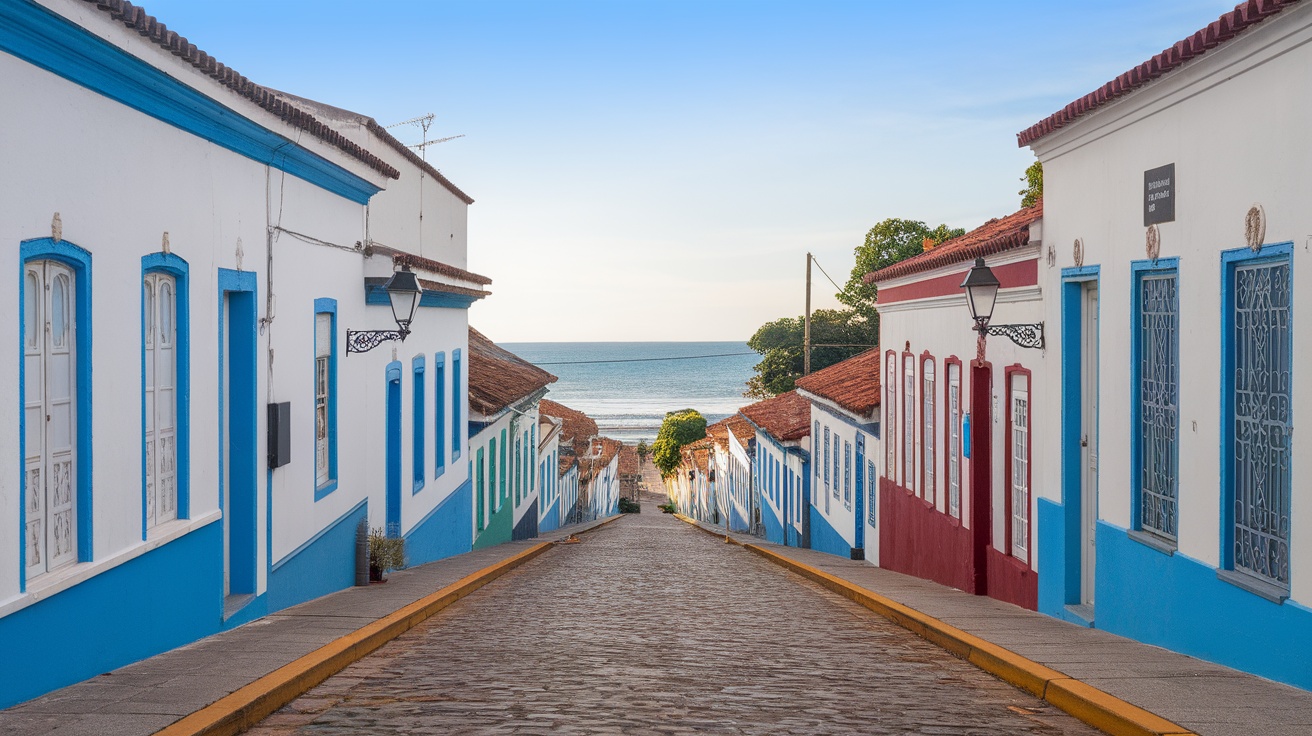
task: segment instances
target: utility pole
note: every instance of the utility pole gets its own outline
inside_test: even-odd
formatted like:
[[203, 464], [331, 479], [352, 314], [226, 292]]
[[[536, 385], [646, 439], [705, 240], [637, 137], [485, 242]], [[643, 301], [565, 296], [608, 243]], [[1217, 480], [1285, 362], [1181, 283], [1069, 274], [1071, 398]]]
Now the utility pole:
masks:
[[806, 285], [805, 308], [804, 335], [804, 375], [808, 375], [811, 371], [811, 269], [812, 255], [808, 251], [806, 265]]

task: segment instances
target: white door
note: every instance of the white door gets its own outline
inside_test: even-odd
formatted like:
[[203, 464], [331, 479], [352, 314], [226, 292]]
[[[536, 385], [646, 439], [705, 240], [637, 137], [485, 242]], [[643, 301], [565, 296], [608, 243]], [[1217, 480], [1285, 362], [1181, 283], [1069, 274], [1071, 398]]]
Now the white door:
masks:
[[74, 309], [75, 274], [71, 269], [55, 261], [33, 261], [26, 264], [24, 276], [24, 305], [25, 519], [26, 576], [30, 578], [75, 562], [77, 526], [75, 503], [76, 463], [76, 368]]
[[1098, 516], [1098, 436], [1099, 296], [1096, 281], [1085, 286], [1083, 309], [1082, 342], [1082, 399], [1083, 403], [1081, 437], [1082, 452], [1081, 495], [1081, 604], [1094, 606], [1096, 525]]
[[160, 273], [148, 273], [143, 280], [144, 319], [145, 421], [146, 515], [148, 528], [177, 518], [176, 423], [176, 285], [173, 276]]

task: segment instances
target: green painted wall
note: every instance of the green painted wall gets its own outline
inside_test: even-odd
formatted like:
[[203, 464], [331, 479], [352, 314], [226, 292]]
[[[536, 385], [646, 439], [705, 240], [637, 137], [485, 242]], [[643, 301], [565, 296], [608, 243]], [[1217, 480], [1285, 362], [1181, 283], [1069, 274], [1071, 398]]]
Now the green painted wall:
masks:
[[513, 528], [513, 520], [514, 510], [512, 504], [503, 502], [500, 510], [492, 514], [485, 529], [476, 533], [473, 548], [479, 549], [511, 541]]

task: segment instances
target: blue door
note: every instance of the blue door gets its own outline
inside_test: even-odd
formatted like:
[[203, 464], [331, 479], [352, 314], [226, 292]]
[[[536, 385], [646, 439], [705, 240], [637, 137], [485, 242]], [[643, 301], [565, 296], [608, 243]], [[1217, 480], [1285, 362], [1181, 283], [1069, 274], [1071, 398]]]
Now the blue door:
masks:
[[394, 362], [387, 365], [386, 432], [386, 479], [385, 502], [386, 534], [390, 537], [401, 537], [401, 531], [401, 366], [400, 362]]

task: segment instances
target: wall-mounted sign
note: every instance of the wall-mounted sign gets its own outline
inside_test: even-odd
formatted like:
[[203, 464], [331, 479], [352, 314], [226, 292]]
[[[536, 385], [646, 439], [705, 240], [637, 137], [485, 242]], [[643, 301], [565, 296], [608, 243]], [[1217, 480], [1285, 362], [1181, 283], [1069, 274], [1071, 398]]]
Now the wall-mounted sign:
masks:
[[1175, 170], [1174, 163], [1144, 171], [1144, 226], [1175, 221]]

